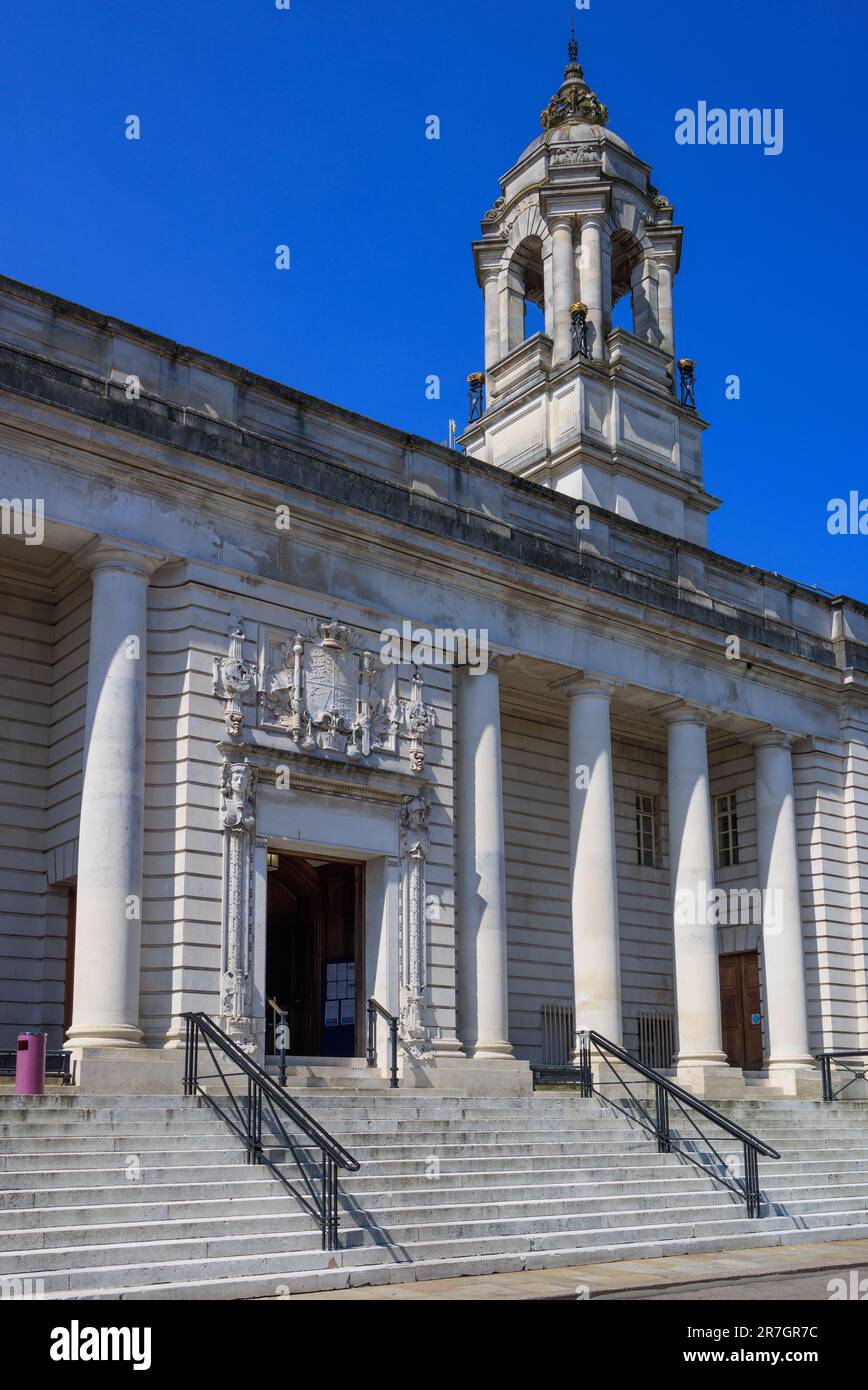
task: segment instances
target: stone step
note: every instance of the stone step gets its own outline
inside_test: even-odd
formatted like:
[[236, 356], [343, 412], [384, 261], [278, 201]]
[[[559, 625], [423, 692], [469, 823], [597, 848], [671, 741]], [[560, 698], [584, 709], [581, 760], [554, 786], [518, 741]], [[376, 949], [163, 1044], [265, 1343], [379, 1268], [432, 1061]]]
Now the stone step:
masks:
[[[450, 1273], [620, 1257], [625, 1252], [701, 1251], [812, 1238], [852, 1238], [868, 1230], [868, 1113], [777, 1102], [766, 1097], [728, 1115], [782, 1152], [781, 1160], [760, 1159], [760, 1181], [770, 1205], [762, 1219], [749, 1221], [742, 1201], [684, 1156], [659, 1154], [653, 1137], [610, 1107], [566, 1093], [504, 1098], [327, 1088], [314, 1099], [295, 1086], [310, 1114], [361, 1161], [360, 1171], [339, 1174], [343, 1251], [323, 1254], [317, 1224], [264, 1168], [246, 1164], [242, 1144], [208, 1106], [193, 1098], [52, 1096], [0, 1108], [0, 1275], [44, 1279], [47, 1297], [146, 1297], [222, 1297], [273, 1296], [279, 1283], [294, 1290], [415, 1277], [446, 1277]], [[741, 1156], [741, 1143], [711, 1126], [708, 1139], [725, 1155]], [[283, 1158], [290, 1181], [297, 1177], [295, 1163], [275, 1145], [269, 1156]], [[124, 1177], [130, 1155], [140, 1160], [139, 1182]], [[699, 1156], [707, 1149], [685, 1126], [682, 1134]], [[319, 1153], [295, 1134], [314, 1165]]]
[[[215, 1279], [197, 1277], [198, 1271], [189, 1269], [174, 1281], [105, 1288], [89, 1288], [88, 1300], [228, 1300], [266, 1298], [302, 1292], [330, 1291], [353, 1286], [376, 1285], [570, 1266], [579, 1264], [641, 1259], [794, 1244], [835, 1237], [822, 1229], [767, 1232], [755, 1229], [763, 1224], [755, 1220], [747, 1233], [661, 1240], [654, 1237], [591, 1247], [562, 1247], [545, 1251], [531, 1249], [493, 1255], [464, 1253], [456, 1256], [392, 1263], [383, 1257], [366, 1265], [358, 1262], [360, 1252], [332, 1252], [328, 1263], [300, 1274], [244, 1273], [238, 1268]], [[56, 1291], [50, 1295], [58, 1300], [78, 1297], [77, 1292]]]
[[[213, 1200], [230, 1201], [241, 1198], [272, 1198], [276, 1192], [282, 1198], [284, 1190], [267, 1171], [261, 1168], [240, 1167], [222, 1170], [225, 1176], [217, 1179], [191, 1180], [181, 1184], [172, 1178], [162, 1182], [149, 1182], [145, 1185], [128, 1182], [111, 1182], [97, 1183], [84, 1187], [77, 1184], [22, 1187], [0, 1193], [3, 1210], [49, 1210], [59, 1206], [76, 1205], [80, 1207], [129, 1202], [134, 1204], [145, 1199], [158, 1202], [170, 1202], [174, 1200], [192, 1200], [206, 1196]], [[116, 1178], [114, 1171], [110, 1176]]]
[[[143, 1200], [123, 1202], [92, 1203], [88, 1205], [50, 1205], [12, 1208], [0, 1210], [0, 1233], [57, 1228], [61, 1226], [86, 1227], [121, 1223], [128, 1230], [130, 1226], [160, 1221], [265, 1217], [273, 1224], [302, 1212], [299, 1204], [276, 1183], [270, 1182], [263, 1196], [206, 1196], [197, 1198], [156, 1201], [147, 1200], [144, 1193], [138, 1194]], [[202, 1191], [209, 1193], [214, 1185], [202, 1185]]]
[[[214, 1241], [208, 1254], [174, 1260], [165, 1258], [165, 1242], [149, 1252], [139, 1247], [137, 1255], [151, 1253], [157, 1257], [134, 1265], [119, 1261], [120, 1247], [86, 1247], [87, 1263], [71, 1272], [38, 1260], [48, 1252], [32, 1252], [34, 1259], [16, 1272], [44, 1282], [44, 1293], [52, 1297], [65, 1291], [91, 1292], [137, 1286], [144, 1289], [182, 1282], [269, 1275], [282, 1283], [281, 1275], [314, 1270], [330, 1260], [337, 1265], [338, 1252], [263, 1249], [257, 1241], [256, 1253], [229, 1254], [232, 1237], [220, 1251]], [[624, 1248], [637, 1245], [634, 1224], [591, 1229], [565, 1227], [542, 1235], [531, 1232], [482, 1235], [477, 1229], [452, 1239], [430, 1239], [423, 1230], [422, 1239], [403, 1242], [397, 1252], [394, 1247], [363, 1245], [344, 1249], [338, 1254], [343, 1267], [392, 1262], [436, 1262], [439, 1274], [428, 1277], [448, 1277], [453, 1262], [490, 1256], [492, 1269], [521, 1255], [614, 1249], [620, 1259]], [[648, 1249], [682, 1245], [685, 1253], [696, 1248], [695, 1242], [725, 1242], [729, 1236], [747, 1237], [746, 1245], [770, 1238], [777, 1244], [790, 1233], [786, 1221], [778, 1218], [753, 1220], [741, 1217], [684, 1221], [643, 1227], [640, 1241]], [[850, 1228], [850, 1235], [857, 1231], [868, 1231], [868, 1223]]]
[[[631, 1200], [645, 1195], [705, 1192], [709, 1191], [710, 1177], [696, 1169], [693, 1175], [670, 1169], [656, 1170], [606, 1170], [590, 1181], [577, 1181], [573, 1170], [556, 1170], [543, 1181], [534, 1173], [503, 1173], [474, 1175], [444, 1174], [435, 1182], [420, 1186], [420, 1176], [406, 1179], [404, 1187], [392, 1182], [386, 1188], [380, 1180], [364, 1178], [339, 1186], [342, 1195], [370, 1212], [387, 1205], [410, 1205], [423, 1203], [427, 1195], [429, 1200], [440, 1200], [443, 1194], [472, 1205], [486, 1199], [508, 1201], [513, 1197], [537, 1196], [544, 1200], [574, 1197], [604, 1201], [612, 1195]], [[650, 1175], [658, 1171], [667, 1174], [663, 1177]]]
[[[614, 1134], [589, 1138], [581, 1131], [563, 1130], [557, 1140], [542, 1140], [532, 1132], [493, 1131], [477, 1135], [472, 1132], [426, 1132], [412, 1145], [405, 1134], [339, 1136], [340, 1142], [359, 1160], [398, 1156], [465, 1151], [475, 1153], [551, 1152], [555, 1145], [571, 1147], [578, 1153], [603, 1153], [620, 1151], [628, 1146], [645, 1147], [648, 1141], [638, 1135], [625, 1139]], [[166, 1140], [137, 1141], [123, 1136], [96, 1145], [75, 1139], [50, 1145], [16, 1144], [13, 1148], [0, 1149], [0, 1171], [13, 1172], [29, 1165], [34, 1167], [99, 1166], [97, 1161], [101, 1155], [108, 1160], [132, 1147], [136, 1153], [164, 1153], [168, 1161], [174, 1162], [173, 1152], [180, 1155], [204, 1152], [213, 1158], [221, 1152], [238, 1157], [244, 1153], [243, 1143], [226, 1128], [220, 1134], [188, 1137], [183, 1142]], [[289, 1151], [279, 1141], [284, 1136], [270, 1135], [264, 1130], [264, 1141], [272, 1155], [280, 1158]], [[289, 1134], [301, 1151], [318, 1156], [319, 1150], [305, 1134]]]
[[[479, 1187], [448, 1184], [383, 1191], [378, 1185], [365, 1192], [340, 1192], [341, 1208], [351, 1219], [376, 1218], [383, 1207], [422, 1210], [433, 1204], [476, 1208], [483, 1201], [492, 1206], [521, 1200], [546, 1204], [576, 1200], [603, 1208], [620, 1202], [628, 1206], [652, 1199], [671, 1199], [673, 1195], [727, 1193], [710, 1182], [704, 1174], [694, 1177], [678, 1175], [662, 1180], [587, 1183], [565, 1182]], [[249, 1213], [255, 1216], [267, 1215], [271, 1221], [302, 1211], [295, 1201], [274, 1184], [271, 1197], [175, 1199], [160, 1202], [138, 1201], [8, 1209], [0, 1212], [0, 1238], [23, 1230], [122, 1224], [127, 1230], [133, 1222], [234, 1218]], [[821, 1189], [799, 1190], [804, 1197]]]
[[[86, 1188], [72, 1186], [13, 1190], [3, 1194], [0, 1225], [14, 1213], [50, 1212], [54, 1208], [77, 1208], [84, 1214], [108, 1205], [133, 1208], [144, 1203], [173, 1206], [205, 1199], [225, 1203], [256, 1200], [258, 1196], [283, 1198], [283, 1189], [269, 1176], [251, 1179], [246, 1170], [241, 1181], [170, 1183], [163, 1184], [122, 1182]], [[544, 1191], [551, 1186], [589, 1191], [639, 1193], [648, 1190], [676, 1190], [688, 1193], [708, 1189], [709, 1178], [697, 1168], [686, 1169], [670, 1165], [582, 1170], [571, 1168], [499, 1170], [482, 1169], [475, 1172], [443, 1170], [435, 1188], [466, 1190], [471, 1195], [482, 1190], [521, 1185], [521, 1189]], [[374, 1198], [386, 1199], [391, 1193], [397, 1201], [405, 1191], [418, 1191], [423, 1176], [417, 1163], [409, 1174], [389, 1178], [388, 1183], [367, 1173], [342, 1179], [338, 1191], [346, 1198], [366, 1208]]]
[[154, 1122], [114, 1124], [105, 1122], [76, 1124], [0, 1126], [0, 1147], [7, 1152], [18, 1140], [29, 1145], [42, 1146], [70, 1142], [127, 1139], [160, 1142], [169, 1138], [186, 1137], [194, 1139], [209, 1136], [225, 1136], [230, 1132], [225, 1122], [217, 1119], [199, 1124], [191, 1123], [189, 1117], [161, 1127]]
[[[528, 1140], [493, 1142], [441, 1142], [434, 1136], [430, 1144], [416, 1145], [398, 1142], [354, 1146], [353, 1157], [365, 1164], [403, 1161], [418, 1164], [436, 1157], [441, 1161], [452, 1158], [474, 1161], [493, 1159], [569, 1157], [574, 1159], [607, 1157], [615, 1162], [624, 1155], [646, 1151], [649, 1146], [644, 1139], [625, 1139], [616, 1151], [611, 1139], [606, 1143], [566, 1137], [558, 1140]], [[40, 1154], [0, 1154], [0, 1171], [17, 1180], [26, 1177], [38, 1183], [40, 1172], [62, 1173], [79, 1172], [83, 1175], [107, 1169], [125, 1156], [123, 1146], [106, 1151], [86, 1152], [44, 1152]], [[244, 1162], [245, 1152], [241, 1141], [231, 1138], [222, 1145], [210, 1143], [198, 1148], [154, 1151], [151, 1171], [158, 1173], [170, 1167], [195, 1168], [202, 1156], [208, 1160], [204, 1166], [209, 1172], [220, 1165]], [[278, 1163], [292, 1163], [291, 1152], [283, 1146], [268, 1145], [269, 1158]], [[320, 1151], [305, 1141], [298, 1144], [298, 1151], [318, 1164]]]
[[138, 1135], [98, 1135], [82, 1134], [58, 1136], [46, 1142], [27, 1140], [8, 1141], [10, 1146], [3, 1147], [0, 1140], [0, 1171], [3, 1171], [4, 1160], [29, 1162], [38, 1159], [64, 1161], [70, 1156], [80, 1159], [102, 1155], [108, 1158], [113, 1155], [133, 1152], [139, 1155], [170, 1154], [174, 1152], [203, 1153], [211, 1154], [217, 1151], [230, 1151], [237, 1157], [244, 1154], [244, 1146], [223, 1125], [219, 1131], [200, 1134]]
[[[540, 1230], [553, 1221], [576, 1217], [592, 1228], [618, 1218], [621, 1225], [625, 1213], [641, 1212], [643, 1221], [672, 1216], [672, 1193], [653, 1196], [647, 1194], [610, 1198], [589, 1197], [546, 1200], [528, 1194], [512, 1200], [454, 1204], [441, 1193], [439, 1202], [413, 1207], [388, 1207], [357, 1214], [343, 1206], [341, 1213], [341, 1231], [346, 1235], [355, 1230], [382, 1242], [387, 1234], [424, 1226], [433, 1230], [453, 1224], [505, 1222], [511, 1230], [516, 1222], [536, 1223]], [[318, 1230], [308, 1215], [299, 1208], [283, 1213], [277, 1221], [273, 1212], [255, 1215], [164, 1219], [148, 1223], [146, 1242], [165, 1240], [208, 1240], [236, 1235], [255, 1239], [274, 1236], [277, 1231], [283, 1240]], [[24, 1251], [69, 1249], [75, 1246], [121, 1244], [135, 1250], [127, 1220], [115, 1223], [65, 1225], [0, 1232], [0, 1256], [14, 1256]], [[704, 1192], [700, 1210], [710, 1216], [734, 1205], [728, 1192]]]

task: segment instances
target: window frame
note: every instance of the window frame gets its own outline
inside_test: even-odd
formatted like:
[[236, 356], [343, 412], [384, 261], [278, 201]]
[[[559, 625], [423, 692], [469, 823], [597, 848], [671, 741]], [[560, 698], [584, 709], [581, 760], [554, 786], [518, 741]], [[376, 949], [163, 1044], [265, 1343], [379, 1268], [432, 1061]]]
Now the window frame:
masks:
[[[637, 863], [640, 868], [659, 868], [659, 799], [655, 794], [635, 792], [636, 847], [637, 853]], [[645, 839], [650, 833], [650, 848]], [[650, 831], [645, 822], [650, 822]]]
[[738, 797], [735, 789], [714, 795], [714, 830], [716, 867], [722, 870], [740, 865], [740, 850], [738, 820]]

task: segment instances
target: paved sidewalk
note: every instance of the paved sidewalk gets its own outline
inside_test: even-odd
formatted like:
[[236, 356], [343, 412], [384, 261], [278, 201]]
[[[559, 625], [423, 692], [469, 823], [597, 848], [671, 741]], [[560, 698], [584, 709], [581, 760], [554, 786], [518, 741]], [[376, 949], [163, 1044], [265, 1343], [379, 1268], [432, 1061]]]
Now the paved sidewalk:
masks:
[[809, 1243], [717, 1253], [581, 1265], [572, 1267], [406, 1283], [283, 1296], [292, 1300], [568, 1300], [655, 1289], [664, 1298], [668, 1287], [674, 1291], [687, 1284], [707, 1284], [715, 1280], [751, 1279], [759, 1276], [860, 1268], [868, 1278], [868, 1240]]

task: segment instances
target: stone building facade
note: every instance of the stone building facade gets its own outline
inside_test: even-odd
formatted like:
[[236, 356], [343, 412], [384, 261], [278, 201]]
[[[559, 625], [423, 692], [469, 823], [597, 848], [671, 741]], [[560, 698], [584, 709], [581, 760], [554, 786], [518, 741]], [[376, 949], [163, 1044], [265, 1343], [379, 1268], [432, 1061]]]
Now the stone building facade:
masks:
[[[707, 547], [706, 518], [719, 502], [705, 490], [691, 363], [676, 357], [674, 291], [682, 234], [646, 166], [614, 133], [572, 50], [563, 85], [543, 114], [543, 132], [510, 170], [473, 246], [485, 315], [485, 367], [460, 453], [398, 431], [9, 279], [0, 280], [0, 640], [3, 652], [0, 836], [0, 1047], [29, 1027], [70, 1048], [79, 1073], [135, 1089], [178, 1062], [185, 1010], [204, 1010], [258, 1056], [274, 1051], [274, 1002], [287, 1010], [294, 1058], [363, 1058], [365, 1001], [373, 996], [401, 1021], [403, 1084], [499, 1091], [527, 1089], [530, 1062], [566, 1060], [576, 1029], [592, 1027], [710, 1096], [752, 1086], [815, 1095], [818, 1049], [868, 1047], [868, 606], [718, 556]], [[629, 296], [633, 329], [612, 328], [613, 307]], [[527, 302], [543, 310], [544, 332], [525, 336]]]

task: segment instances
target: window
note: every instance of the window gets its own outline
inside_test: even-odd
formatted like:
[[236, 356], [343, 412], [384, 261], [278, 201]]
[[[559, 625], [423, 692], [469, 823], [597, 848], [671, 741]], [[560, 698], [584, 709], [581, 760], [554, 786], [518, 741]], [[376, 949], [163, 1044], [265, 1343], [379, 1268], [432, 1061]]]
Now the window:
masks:
[[657, 815], [656, 798], [651, 795], [636, 794], [636, 822], [638, 863], [644, 867], [655, 867], [657, 863]]
[[739, 864], [738, 821], [736, 803], [736, 795], [734, 791], [715, 797], [715, 818], [717, 857], [718, 867], [724, 868]]

